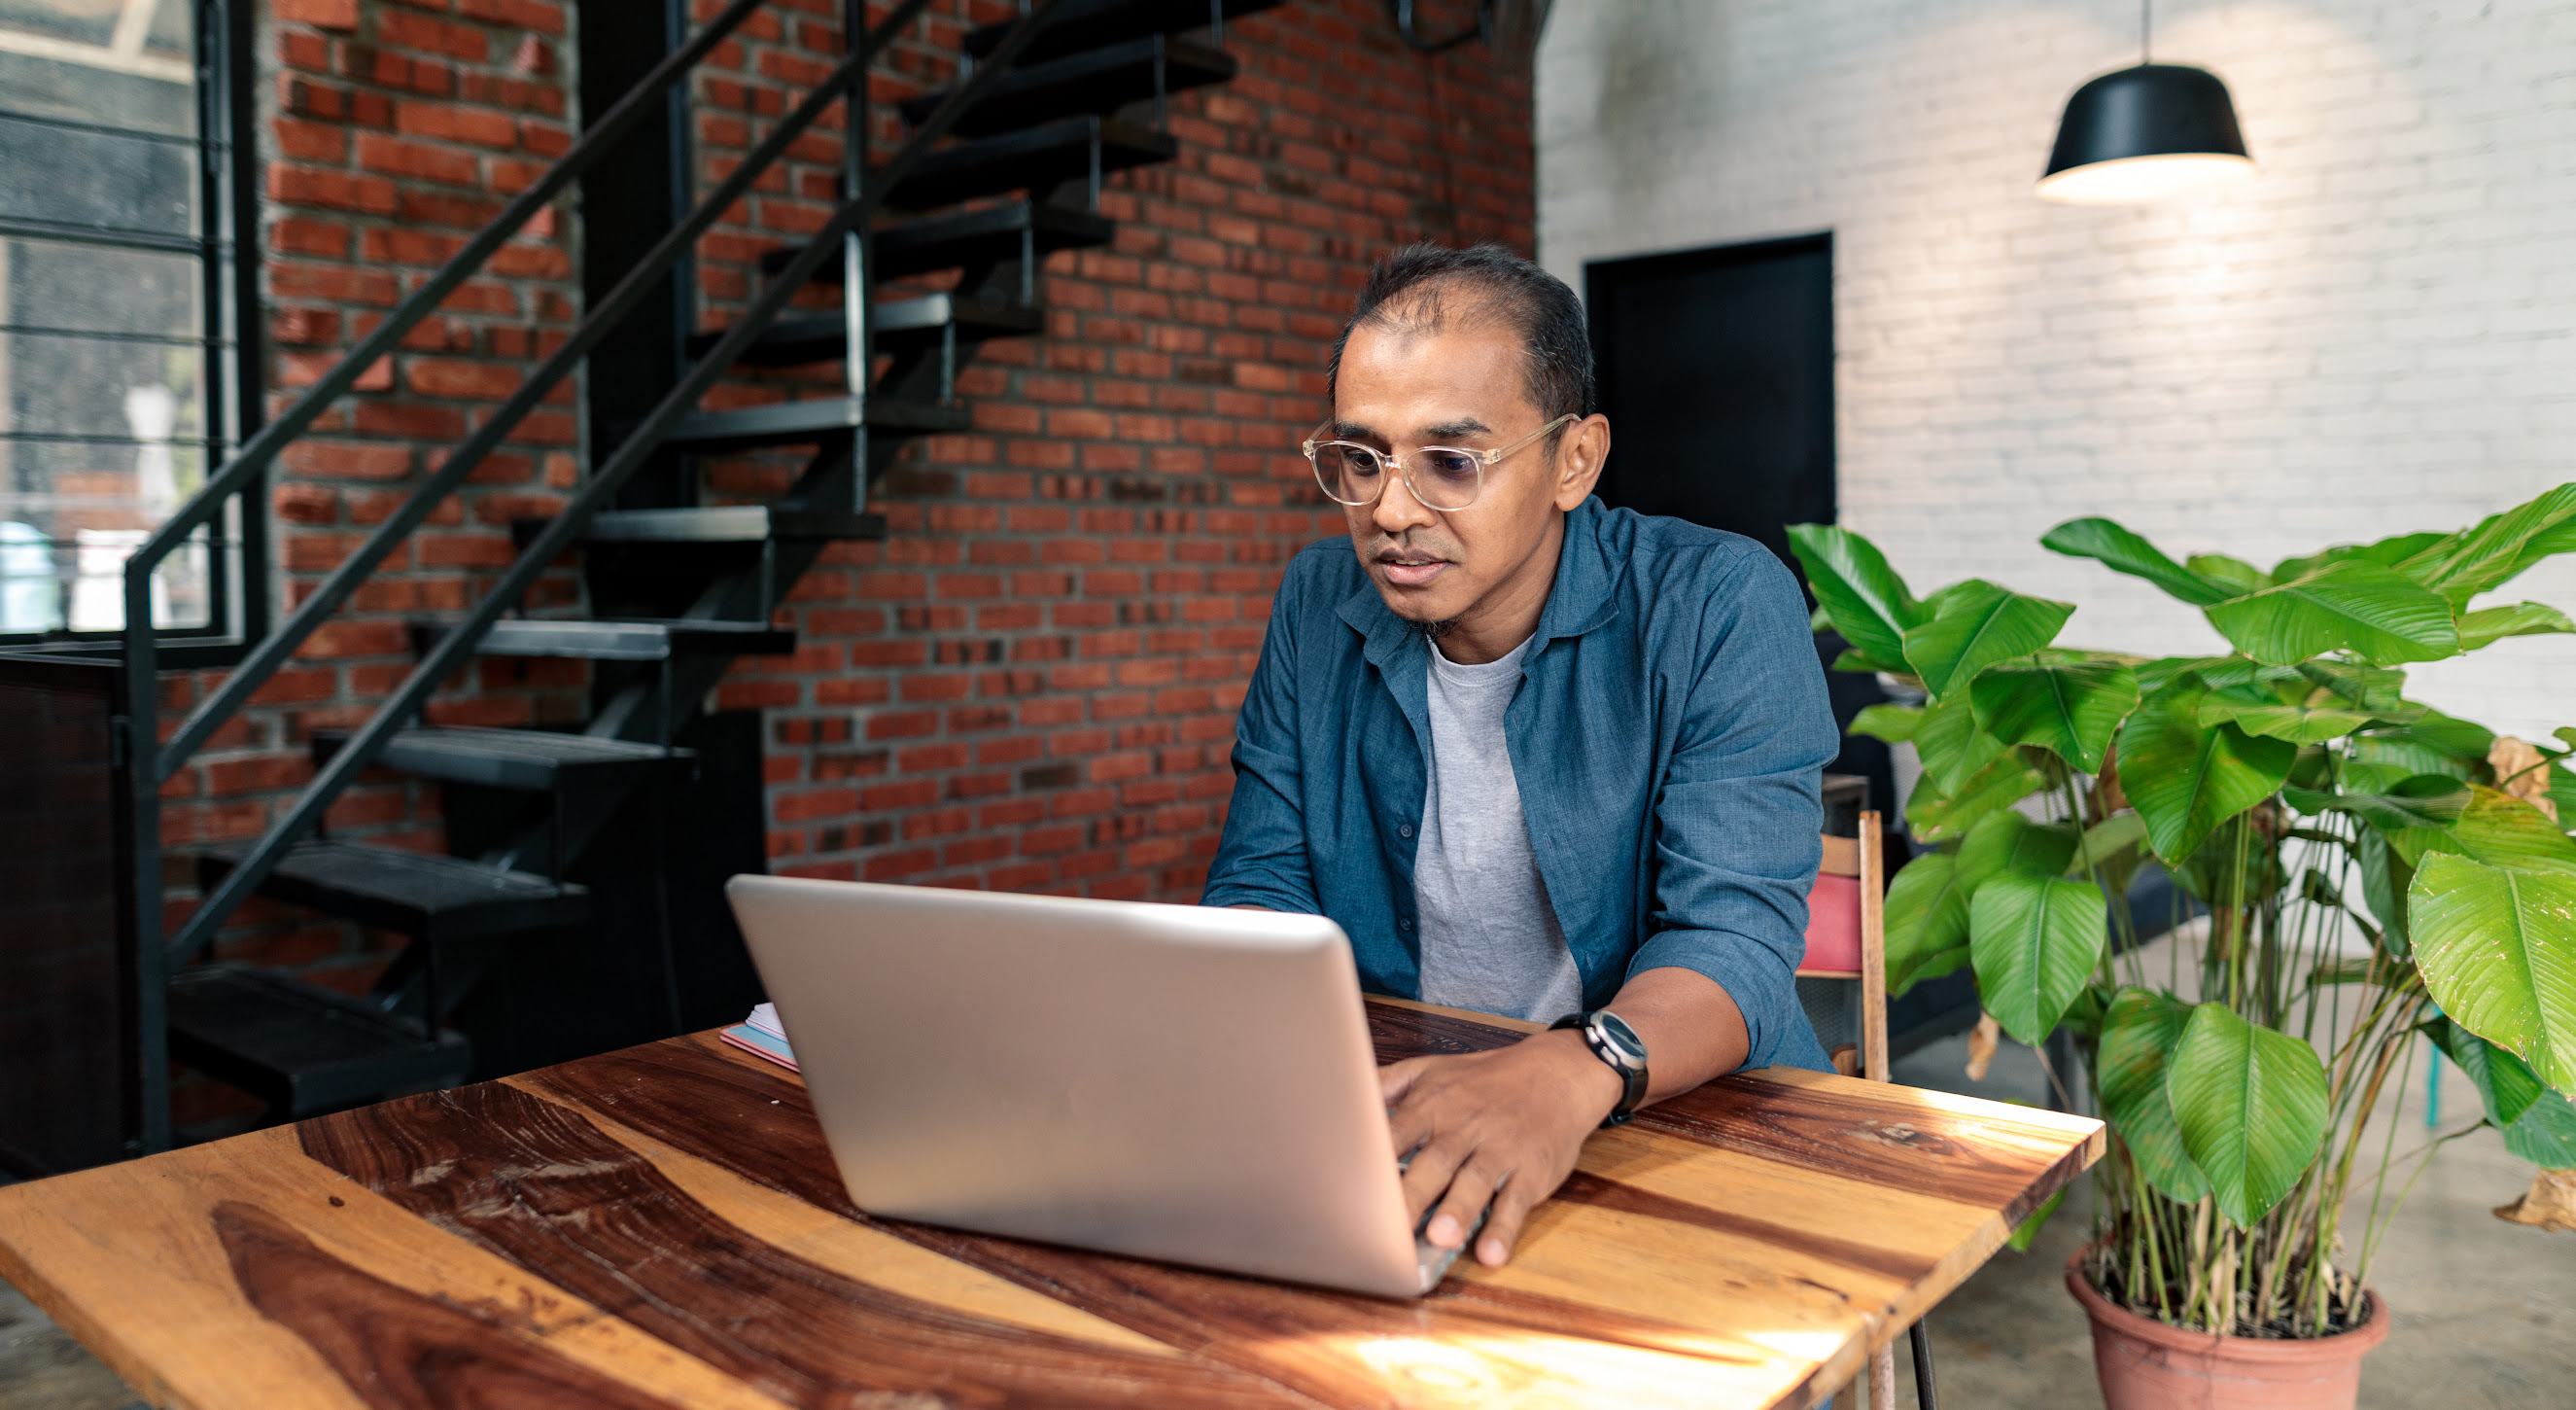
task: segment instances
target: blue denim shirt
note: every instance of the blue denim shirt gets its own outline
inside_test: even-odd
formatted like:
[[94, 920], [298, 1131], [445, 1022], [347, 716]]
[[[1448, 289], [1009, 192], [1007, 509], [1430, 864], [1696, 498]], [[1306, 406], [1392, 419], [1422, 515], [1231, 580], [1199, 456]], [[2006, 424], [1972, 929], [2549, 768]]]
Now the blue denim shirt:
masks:
[[[1753, 539], [1605, 506], [1592, 498], [1568, 515], [1557, 572], [1505, 724], [1507, 747], [1545, 888], [1582, 974], [1586, 1007], [1605, 1005], [1630, 975], [1661, 966], [1693, 969], [1725, 987], [1742, 1012], [1750, 1035], [1749, 1066], [1829, 1067], [1794, 992], [1809, 889], [1821, 857], [1820, 775], [1839, 743], [1800, 591], [1790, 573]], [[1346, 537], [1304, 548], [1286, 570], [1237, 727], [1232, 805], [1202, 902], [1328, 915], [1350, 935], [1363, 988], [1406, 997], [1420, 993], [1413, 866], [1427, 779], [1427, 640], [1386, 607]]]

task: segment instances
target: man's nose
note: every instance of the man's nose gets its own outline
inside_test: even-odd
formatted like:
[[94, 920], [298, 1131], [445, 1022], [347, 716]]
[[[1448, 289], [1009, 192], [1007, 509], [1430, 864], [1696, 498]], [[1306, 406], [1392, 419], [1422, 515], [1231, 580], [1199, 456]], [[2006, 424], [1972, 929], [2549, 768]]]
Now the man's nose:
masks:
[[1415, 497], [1405, 477], [1390, 470], [1385, 477], [1386, 482], [1371, 511], [1374, 524], [1383, 533], [1393, 536], [1412, 527], [1430, 525], [1438, 517]]

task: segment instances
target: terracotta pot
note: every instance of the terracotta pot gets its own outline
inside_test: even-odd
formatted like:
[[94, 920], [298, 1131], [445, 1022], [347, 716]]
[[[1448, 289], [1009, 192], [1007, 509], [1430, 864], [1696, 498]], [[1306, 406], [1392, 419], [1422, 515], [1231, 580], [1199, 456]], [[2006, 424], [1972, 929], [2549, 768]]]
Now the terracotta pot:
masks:
[[2362, 1358], [2385, 1339], [2391, 1321], [2386, 1302], [2375, 1290], [2366, 1290], [2369, 1311], [2363, 1325], [2335, 1336], [2300, 1340], [2260, 1339], [2182, 1329], [2116, 1306], [2091, 1287], [2081, 1271], [2081, 1249], [2066, 1266], [2067, 1287], [2092, 1320], [2098, 1378], [2108, 1410], [2354, 1410]]

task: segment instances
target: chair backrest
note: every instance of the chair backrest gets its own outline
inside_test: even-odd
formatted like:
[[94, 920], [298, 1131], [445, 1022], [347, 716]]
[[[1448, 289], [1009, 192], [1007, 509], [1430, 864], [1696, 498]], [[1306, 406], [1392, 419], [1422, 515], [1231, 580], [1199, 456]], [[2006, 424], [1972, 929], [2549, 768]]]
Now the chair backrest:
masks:
[[1856, 837], [1823, 836], [1823, 857], [1810, 894], [1806, 957], [1797, 970], [1801, 977], [1857, 980], [1861, 985], [1863, 1073], [1871, 1080], [1888, 1081], [1883, 901], [1884, 897], [1883, 836], [1878, 812], [1862, 811]]

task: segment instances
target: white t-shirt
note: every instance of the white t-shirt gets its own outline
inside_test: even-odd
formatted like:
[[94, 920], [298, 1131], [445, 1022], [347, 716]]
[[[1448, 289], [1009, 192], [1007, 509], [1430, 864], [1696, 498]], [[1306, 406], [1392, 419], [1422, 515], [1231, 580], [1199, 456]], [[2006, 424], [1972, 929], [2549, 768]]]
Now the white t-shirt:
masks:
[[1427, 687], [1432, 750], [1413, 875], [1419, 924], [1421, 997], [1427, 1002], [1547, 1022], [1581, 1008], [1581, 977], [1537, 868], [1505, 738], [1505, 716], [1522, 679], [1519, 666], [1531, 642], [1486, 665], [1452, 663], [1432, 644]]

